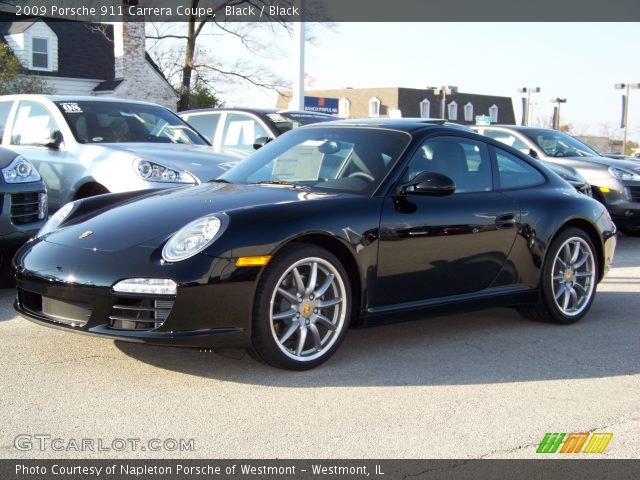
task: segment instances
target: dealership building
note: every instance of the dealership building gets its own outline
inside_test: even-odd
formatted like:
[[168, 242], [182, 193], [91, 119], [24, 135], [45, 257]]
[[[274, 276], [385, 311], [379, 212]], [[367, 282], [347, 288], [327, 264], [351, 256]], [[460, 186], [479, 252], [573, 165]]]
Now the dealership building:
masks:
[[[305, 109], [335, 114], [343, 118], [407, 117], [442, 118], [442, 95], [437, 94], [433, 89], [422, 89], [392, 87], [388, 88], [349, 88], [305, 91]], [[476, 124], [476, 117], [490, 119], [491, 123], [515, 124], [515, 116], [511, 97], [507, 97], [457, 92], [446, 94], [445, 118], [453, 122], [464, 124]], [[279, 96], [276, 108], [287, 109], [292, 94], [284, 93]]]

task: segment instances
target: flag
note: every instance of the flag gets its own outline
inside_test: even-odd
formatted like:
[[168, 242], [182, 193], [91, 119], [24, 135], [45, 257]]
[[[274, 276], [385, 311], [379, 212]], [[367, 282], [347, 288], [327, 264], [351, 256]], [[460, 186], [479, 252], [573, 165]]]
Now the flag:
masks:
[[317, 79], [317, 78], [309, 74], [305, 74], [304, 79], [304, 83], [305, 87], [310, 87], [310, 88], [315, 86]]

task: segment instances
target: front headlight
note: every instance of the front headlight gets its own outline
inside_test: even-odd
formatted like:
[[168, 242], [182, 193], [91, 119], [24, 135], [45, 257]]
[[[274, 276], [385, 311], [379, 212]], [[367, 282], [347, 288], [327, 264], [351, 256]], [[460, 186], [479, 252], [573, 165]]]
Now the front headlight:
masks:
[[640, 181], [640, 174], [636, 173], [632, 171], [616, 167], [609, 167], [608, 172], [618, 180], [629, 181]]
[[141, 178], [147, 181], [154, 182], [182, 183], [189, 184], [193, 184], [197, 183], [195, 178], [186, 172], [174, 170], [159, 164], [140, 158], [134, 159], [134, 169]]
[[163, 258], [169, 262], [177, 262], [192, 257], [206, 248], [222, 234], [228, 223], [228, 217], [224, 214], [216, 214], [202, 217], [191, 222], [174, 234], [165, 245], [162, 252]]
[[3, 176], [6, 183], [23, 183], [36, 182], [41, 180], [41, 176], [29, 161], [20, 155], [17, 155], [9, 166], [5, 167], [2, 171]]
[[78, 201], [68, 203], [62, 207], [53, 215], [51, 217], [39, 231], [36, 237], [41, 237], [57, 229], [62, 222], [67, 218], [74, 209], [78, 203]]

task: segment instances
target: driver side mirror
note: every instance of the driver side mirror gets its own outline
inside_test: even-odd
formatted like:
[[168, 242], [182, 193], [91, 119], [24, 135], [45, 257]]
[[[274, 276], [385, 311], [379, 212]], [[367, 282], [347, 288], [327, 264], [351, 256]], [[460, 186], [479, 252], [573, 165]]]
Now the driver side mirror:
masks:
[[430, 172], [421, 172], [412, 179], [410, 183], [402, 186], [400, 190], [400, 194], [414, 194], [438, 196], [444, 196], [449, 195], [455, 192], [455, 182], [449, 177], [440, 173]]
[[269, 137], [259, 137], [254, 141], [253, 146], [254, 150], [258, 150], [259, 149], [268, 143], [273, 139]]
[[55, 129], [51, 129], [48, 137], [43, 138], [35, 143], [48, 148], [55, 149], [59, 149], [63, 141], [63, 135], [59, 130]]

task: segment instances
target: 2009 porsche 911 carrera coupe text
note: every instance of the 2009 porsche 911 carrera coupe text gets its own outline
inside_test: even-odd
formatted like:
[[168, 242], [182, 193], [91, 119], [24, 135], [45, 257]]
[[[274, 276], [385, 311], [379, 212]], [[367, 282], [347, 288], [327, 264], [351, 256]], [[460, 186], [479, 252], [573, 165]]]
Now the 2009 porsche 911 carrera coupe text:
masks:
[[66, 204], [14, 258], [18, 311], [35, 322], [68, 330], [133, 341], [182, 346], [249, 348], [261, 360], [282, 368], [305, 369], [319, 365], [337, 350], [349, 327], [405, 318], [416, 312], [500, 304], [517, 307], [525, 316], [565, 324], [575, 322], [588, 313], [598, 284], [610, 266], [615, 248], [615, 227], [602, 204], [578, 192], [557, 175], [523, 153], [462, 127], [437, 121], [407, 120], [341, 121], [308, 126], [290, 132], [267, 144], [215, 181], [195, 187], [104, 195]]

